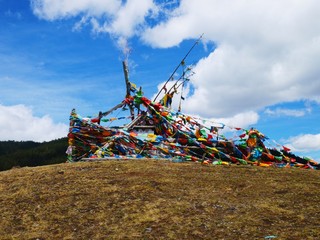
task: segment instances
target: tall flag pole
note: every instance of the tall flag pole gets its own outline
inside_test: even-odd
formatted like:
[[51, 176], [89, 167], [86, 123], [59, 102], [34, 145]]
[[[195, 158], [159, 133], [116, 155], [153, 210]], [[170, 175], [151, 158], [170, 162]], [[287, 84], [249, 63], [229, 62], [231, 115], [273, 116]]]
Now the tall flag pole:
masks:
[[165, 89], [166, 84], [171, 80], [173, 76], [179, 68], [180, 66], [185, 64], [185, 60], [191, 52], [195, 46], [199, 43], [202, 38], [204, 34], [202, 34], [193, 45], [184, 57], [180, 62], [168, 79], [164, 85], [158, 93], [154, 99], [154, 103], [158, 97], [163, 89]]
[[[126, 98], [130, 97], [130, 91], [131, 85], [129, 81], [129, 69], [128, 71], [127, 61], [123, 61], [122, 63], [123, 65], [123, 69], [125, 78], [126, 90]], [[133, 119], [134, 121], [134, 110], [132, 104], [128, 104], [130, 111], [132, 121]]]

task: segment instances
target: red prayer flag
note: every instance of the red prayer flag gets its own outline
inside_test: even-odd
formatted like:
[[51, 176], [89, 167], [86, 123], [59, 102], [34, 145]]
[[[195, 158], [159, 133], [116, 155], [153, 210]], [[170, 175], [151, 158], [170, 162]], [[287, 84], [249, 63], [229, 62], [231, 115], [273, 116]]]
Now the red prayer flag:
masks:
[[284, 146], [282, 146], [284, 151], [288, 152], [292, 150], [291, 149]]
[[240, 138], [244, 138], [246, 136], [245, 132], [244, 134], [239, 135]]

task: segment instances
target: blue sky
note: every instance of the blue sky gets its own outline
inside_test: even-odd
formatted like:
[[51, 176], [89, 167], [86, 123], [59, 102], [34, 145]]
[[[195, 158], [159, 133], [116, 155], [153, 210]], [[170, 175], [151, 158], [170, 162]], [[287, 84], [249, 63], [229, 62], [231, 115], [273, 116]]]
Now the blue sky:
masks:
[[[314, 0], [300, 1], [239, 1], [196, 0], [168, 1], [134, 0], [123, 1], [117, 0], [31, 0], [0, 0], [0, 140], [24, 140], [45, 141], [66, 136], [68, 129], [68, 117], [72, 108], [76, 108], [81, 116], [94, 115], [100, 110], [105, 111], [122, 101], [125, 94], [123, 73], [121, 61], [128, 55], [130, 80], [142, 88], [147, 97], [152, 98], [199, 36], [204, 33], [203, 39], [187, 58], [186, 64], [191, 65], [194, 73], [184, 94], [186, 98], [182, 106], [183, 112], [214, 121], [245, 128], [254, 127], [279, 143], [290, 147], [294, 153], [320, 160], [320, 127], [318, 121], [320, 113], [320, 68], [320, 25], [316, 20], [320, 11], [320, 3]], [[124, 54], [129, 48], [131, 53]]]

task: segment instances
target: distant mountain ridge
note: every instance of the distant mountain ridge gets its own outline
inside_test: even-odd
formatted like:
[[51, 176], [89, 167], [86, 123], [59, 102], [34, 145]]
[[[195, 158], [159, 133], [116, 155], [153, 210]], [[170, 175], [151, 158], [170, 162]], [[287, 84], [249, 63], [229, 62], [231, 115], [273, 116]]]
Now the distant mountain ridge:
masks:
[[62, 163], [66, 161], [66, 156], [65, 152], [68, 144], [67, 138], [63, 138], [59, 139], [46, 142], [41, 143], [30, 141], [0, 141], [0, 171], [8, 170], [14, 167], [37, 166], [47, 165], [52, 164]]

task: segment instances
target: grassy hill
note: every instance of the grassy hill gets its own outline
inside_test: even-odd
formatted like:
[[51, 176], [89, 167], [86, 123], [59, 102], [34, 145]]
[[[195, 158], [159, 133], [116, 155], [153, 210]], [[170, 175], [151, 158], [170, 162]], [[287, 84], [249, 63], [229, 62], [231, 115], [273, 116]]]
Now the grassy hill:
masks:
[[320, 196], [319, 192], [320, 180], [320, 171], [297, 169], [283, 169], [248, 166], [206, 166], [196, 163], [176, 163], [158, 160], [129, 160], [121, 161], [111, 160], [102, 162], [67, 163], [48, 166], [19, 168], [0, 172], [0, 239], [273, 239], [320, 239]]

